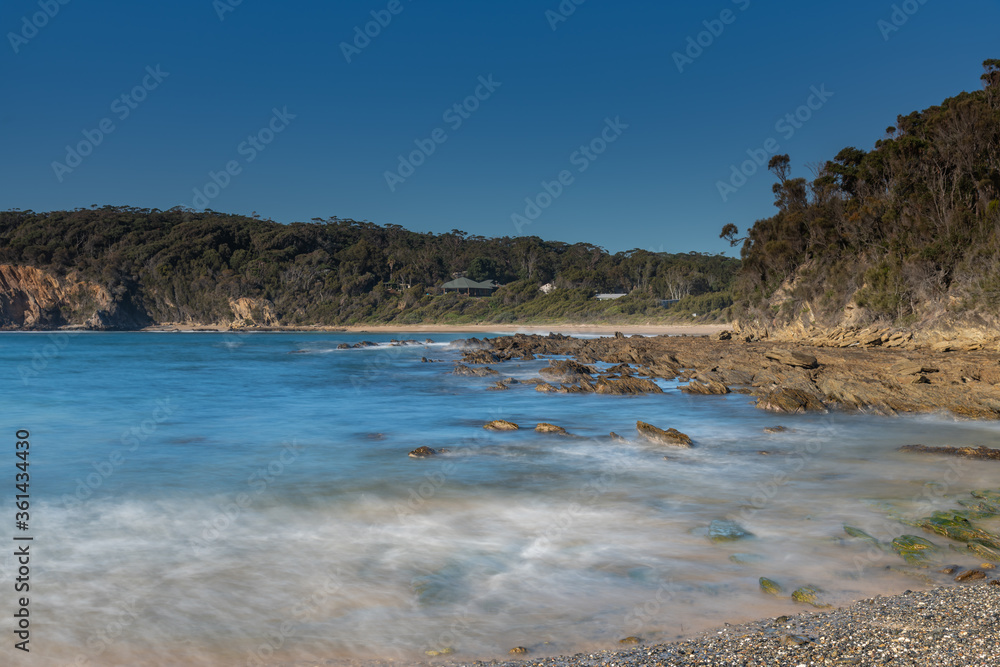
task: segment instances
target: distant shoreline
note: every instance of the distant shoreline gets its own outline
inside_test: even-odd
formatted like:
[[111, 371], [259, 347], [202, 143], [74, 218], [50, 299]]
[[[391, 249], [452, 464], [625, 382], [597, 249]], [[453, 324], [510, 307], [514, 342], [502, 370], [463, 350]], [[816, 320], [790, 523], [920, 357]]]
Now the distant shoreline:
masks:
[[375, 334], [422, 333], [468, 333], [472, 334], [495, 333], [547, 333], [551, 332], [573, 334], [612, 335], [618, 331], [626, 335], [668, 335], [707, 336], [728, 328], [726, 324], [670, 325], [662, 324], [598, 324], [594, 325], [578, 324], [480, 324], [458, 325], [430, 324], [408, 325], [364, 325], [342, 326], [264, 327], [232, 329], [222, 326], [171, 324], [155, 325], [139, 330], [143, 332], [178, 332], [185, 331], [234, 333], [255, 332], [322, 333]]

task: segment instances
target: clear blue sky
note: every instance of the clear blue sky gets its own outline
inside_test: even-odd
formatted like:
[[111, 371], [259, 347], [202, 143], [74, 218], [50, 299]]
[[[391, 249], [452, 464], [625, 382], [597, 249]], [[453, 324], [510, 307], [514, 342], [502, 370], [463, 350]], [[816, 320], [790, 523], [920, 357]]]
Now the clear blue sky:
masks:
[[[565, 170], [562, 192], [519, 233], [572, 242], [588, 241], [615, 251], [638, 247], [666, 251], [729, 251], [717, 235], [725, 222], [745, 226], [772, 213], [771, 176], [762, 169], [723, 201], [717, 184], [770, 138], [791, 156], [797, 176], [851, 144], [868, 150], [898, 114], [924, 108], [962, 90], [979, 89], [982, 60], [1000, 57], [1000, 2], [981, 0], [846, 1], [821, 3], [716, 0], [712, 2], [562, 1], [574, 13], [557, 21], [560, 0], [457, 1], [395, 0], [278, 3], [251, 0], [179, 0], [157, 3], [94, 0], [5, 0], [0, 7], [0, 80], [3, 86], [0, 208], [52, 210], [118, 203], [164, 209], [180, 205], [294, 221], [335, 215], [437, 232], [456, 228], [484, 236], [517, 235], [512, 218]], [[418, 139], [435, 150], [412, 172], [399, 170], [399, 155], [416, 151]], [[810, 100], [816, 108], [798, 128], [775, 123]], [[702, 33], [703, 50], [679, 69], [675, 56]], [[367, 26], [376, 36], [345, 51], [374, 13], [388, 24]], [[208, 187], [209, 200], [194, 197], [230, 163], [234, 175], [217, 176], [227, 187]], [[602, 148], [601, 134], [614, 139], [600, 155], [576, 153], [583, 144]], [[813, 86], [833, 94], [824, 101], [810, 97]], [[407, 176], [389, 187], [386, 171]], [[452, 109], [478, 92], [461, 114]], [[86, 156], [66, 156], [81, 143]]]

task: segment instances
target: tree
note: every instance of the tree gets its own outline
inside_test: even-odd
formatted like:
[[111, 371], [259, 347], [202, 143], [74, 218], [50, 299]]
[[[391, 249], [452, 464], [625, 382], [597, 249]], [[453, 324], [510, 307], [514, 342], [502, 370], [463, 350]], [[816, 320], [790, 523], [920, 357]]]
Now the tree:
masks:
[[480, 282], [496, 279], [498, 267], [496, 261], [490, 258], [480, 256], [473, 259], [468, 268], [467, 274], [470, 279]]

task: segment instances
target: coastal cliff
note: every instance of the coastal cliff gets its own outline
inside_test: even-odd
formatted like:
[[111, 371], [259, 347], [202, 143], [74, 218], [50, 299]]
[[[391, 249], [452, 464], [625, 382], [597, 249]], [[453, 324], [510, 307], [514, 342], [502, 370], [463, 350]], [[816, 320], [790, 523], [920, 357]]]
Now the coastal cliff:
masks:
[[34, 330], [69, 326], [97, 330], [115, 330], [140, 328], [150, 323], [148, 315], [133, 304], [128, 294], [113, 294], [108, 288], [86, 279], [73, 270], [63, 277], [35, 267], [6, 264], [0, 264], [0, 328]]

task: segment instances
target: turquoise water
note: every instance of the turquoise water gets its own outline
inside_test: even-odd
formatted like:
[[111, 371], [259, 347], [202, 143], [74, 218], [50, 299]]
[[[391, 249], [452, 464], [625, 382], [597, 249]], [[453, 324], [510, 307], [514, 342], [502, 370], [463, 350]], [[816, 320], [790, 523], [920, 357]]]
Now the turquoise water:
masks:
[[[884, 566], [902, 564], [893, 554], [871, 553], [842, 534], [843, 523], [861, 526], [884, 541], [913, 530], [885, 519], [887, 508], [914, 515], [952, 505], [970, 489], [999, 486], [990, 466], [898, 454], [899, 444], [991, 444], [998, 426], [931, 416], [889, 419], [844, 414], [777, 416], [757, 411], [747, 395], [692, 397], [663, 381], [664, 395], [631, 397], [539, 394], [530, 384], [489, 392], [493, 379], [452, 376], [459, 352], [447, 344], [461, 336], [434, 334], [432, 343], [392, 347], [390, 338], [427, 338], [421, 335], [142, 333], [0, 335], [5, 468], [14, 476], [14, 431], [31, 432], [32, 658], [38, 664], [252, 664], [323, 658], [394, 657], [406, 661], [449, 646], [462, 658], [493, 656], [521, 644], [539, 653], [607, 647], [628, 634], [663, 641], [729, 621], [800, 611], [799, 605], [759, 593], [758, 577], [776, 578], [788, 589], [814, 583], [831, 603], [921, 586], [921, 582]], [[687, 432], [698, 446], [680, 451], [639, 441], [633, 428], [637, 419]], [[734, 519], [754, 537], [720, 545], [706, 538], [710, 522]], [[504, 377], [533, 378], [548, 360], [497, 365]], [[452, 450], [432, 460], [411, 460], [406, 453], [421, 445]], [[0, 538], [12, 543], [14, 482], [1, 500], [10, 513]], [[518, 433], [491, 433], [480, 427], [495, 418], [522, 424]], [[538, 421], [562, 425], [577, 437], [538, 434], [531, 429]], [[13, 582], [15, 565], [9, 555], [0, 560], [2, 580]], [[337, 350], [362, 340], [378, 342], [377, 348]], [[611, 430], [632, 440], [616, 444], [605, 437]], [[764, 426], [787, 425], [786, 433], [764, 434]]]

